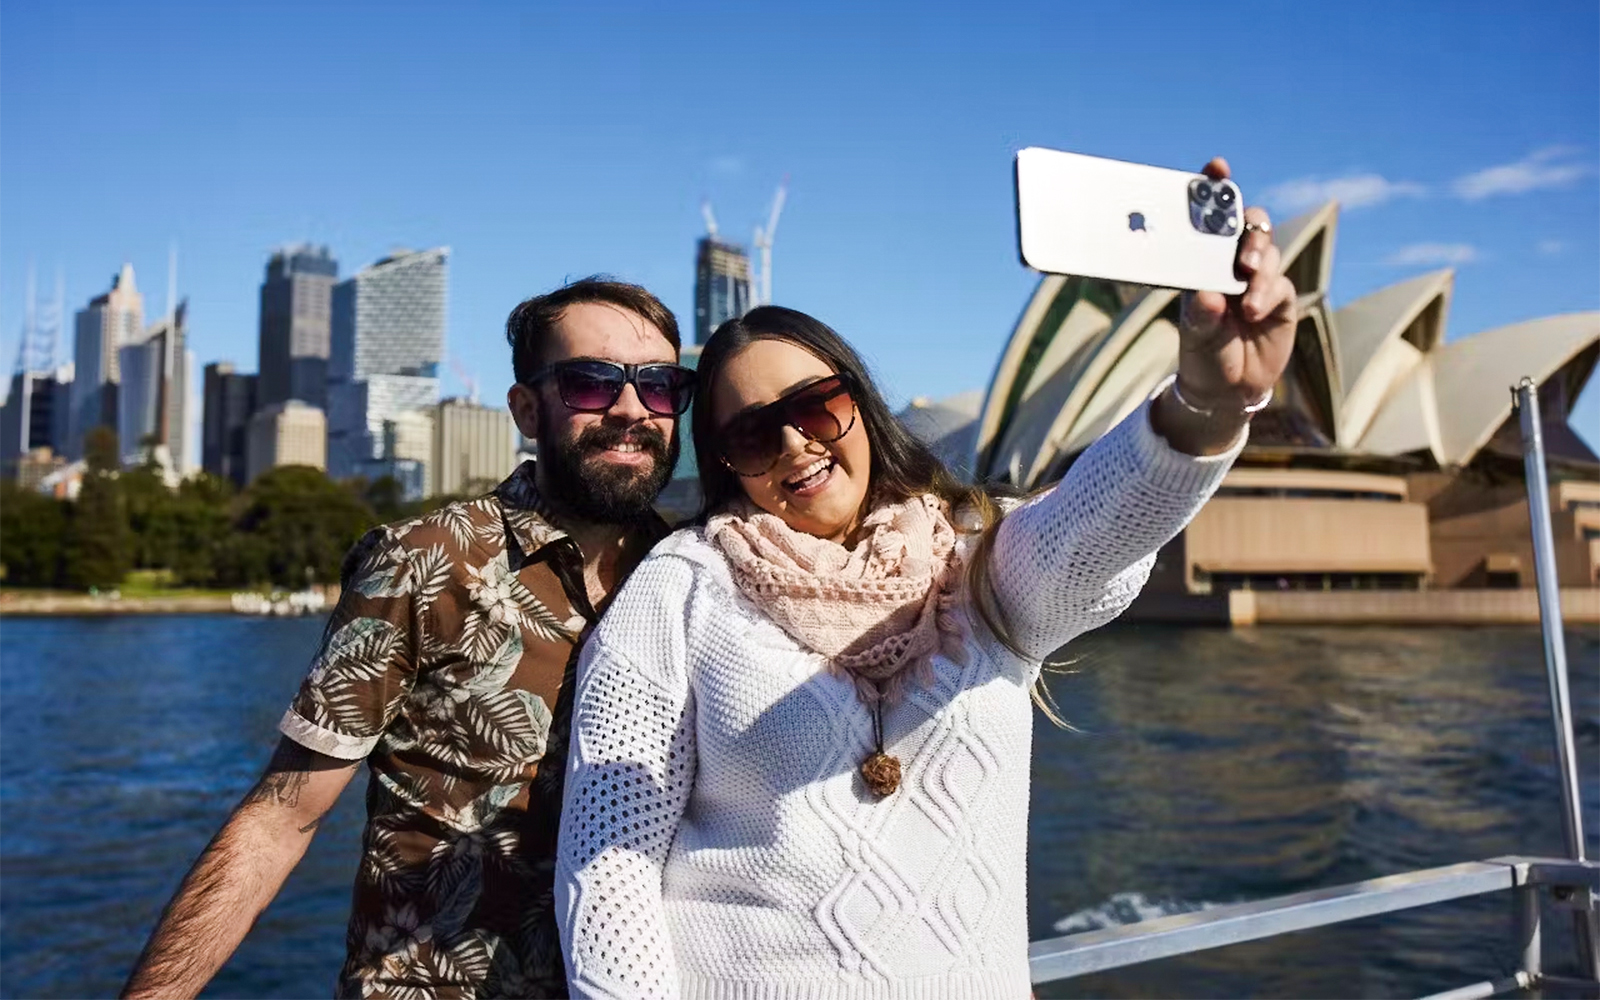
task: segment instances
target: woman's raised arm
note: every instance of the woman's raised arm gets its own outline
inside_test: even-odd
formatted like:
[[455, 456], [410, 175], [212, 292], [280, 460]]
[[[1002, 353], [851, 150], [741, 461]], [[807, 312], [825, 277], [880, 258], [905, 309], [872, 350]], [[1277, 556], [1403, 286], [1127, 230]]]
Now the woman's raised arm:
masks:
[[1221, 482], [1243, 442], [1219, 456], [1197, 457], [1175, 451], [1151, 429], [1151, 403], [1147, 401], [1081, 455], [1058, 486], [1009, 513], [1000, 524], [990, 555], [989, 578], [996, 603], [1014, 644], [1031, 659], [1042, 660], [1079, 634], [1105, 624], [1127, 608], [1147, 580], [1157, 551], [1189, 522]]
[[[1127, 418], [1083, 453], [1057, 488], [1010, 513], [999, 527], [988, 568], [993, 594], [1016, 645], [1035, 659], [1046, 657], [1079, 633], [1108, 622], [1128, 606], [1147, 580], [1157, 550], [1184, 528], [1214, 491], [1244, 444], [1249, 418], [1267, 405], [1292, 353], [1296, 326], [1295, 289], [1283, 274], [1280, 256], [1270, 237], [1272, 223], [1264, 209], [1250, 207], [1236, 257], [1236, 272], [1249, 283], [1240, 296], [1196, 292], [1184, 298], [1178, 373]], [[1217, 158], [1203, 169], [1212, 178], [1228, 177], [1228, 164]]]

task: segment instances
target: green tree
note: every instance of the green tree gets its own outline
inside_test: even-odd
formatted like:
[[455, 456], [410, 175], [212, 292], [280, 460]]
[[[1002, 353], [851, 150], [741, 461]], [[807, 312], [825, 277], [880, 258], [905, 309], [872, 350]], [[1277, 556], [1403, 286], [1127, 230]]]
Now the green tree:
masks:
[[177, 533], [173, 512], [175, 501], [174, 493], [166, 486], [159, 466], [151, 462], [123, 470], [119, 478], [124, 499], [131, 538], [131, 557], [134, 568], [169, 568], [188, 540]]
[[62, 501], [19, 487], [12, 481], [0, 481], [0, 560], [6, 582], [14, 585], [44, 587], [57, 586], [61, 582], [68, 524], [66, 506]]
[[85, 469], [80, 495], [72, 511], [65, 556], [65, 580], [71, 586], [83, 589], [94, 587], [107, 588], [119, 586], [131, 565], [132, 547], [125, 502], [118, 469], [118, 444], [115, 431], [101, 425], [89, 431], [85, 439]]
[[219, 583], [245, 585], [269, 582], [281, 586], [300, 587], [312, 582], [335, 582], [344, 554], [376, 520], [373, 512], [355, 491], [328, 479], [321, 470], [303, 466], [273, 468], [256, 479], [242, 494], [233, 529], [219, 555], [217, 568]]
[[406, 504], [402, 484], [392, 475], [383, 475], [369, 482], [361, 483], [362, 500], [373, 510], [376, 517], [382, 521], [396, 520], [404, 516]]
[[219, 562], [231, 531], [233, 491], [232, 484], [227, 480], [207, 474], [201, 474], [181, 482], [164, 515], [171, 524], [156, 530], [182, 540], [168, 564], [180, 584], [188, 586], [211, 586], [219, 581]]

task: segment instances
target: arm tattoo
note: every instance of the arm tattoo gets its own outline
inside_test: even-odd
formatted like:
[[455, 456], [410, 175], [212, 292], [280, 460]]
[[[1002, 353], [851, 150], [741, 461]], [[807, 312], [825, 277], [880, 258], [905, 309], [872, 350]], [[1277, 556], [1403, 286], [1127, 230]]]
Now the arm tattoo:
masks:
[[[303, 789], [310, 780], [312, 771], [357, 768], [361, 761], [340, 760], [316, 753], [284, 737], [280, 742], [262, 776], [241, 803], [241, 808], [257, 804], [267, 804], [290, 808], [298, 807]], [[320, 817], [299, 830], [304, 834], [313, 831], [320, 821]]]
[[243, 804], [268, 803], [291, 808], [298, 806], [302, 789], [309, 780], [310, 774], [306, 771], [280, 771], [268, 770], [246, 796]]

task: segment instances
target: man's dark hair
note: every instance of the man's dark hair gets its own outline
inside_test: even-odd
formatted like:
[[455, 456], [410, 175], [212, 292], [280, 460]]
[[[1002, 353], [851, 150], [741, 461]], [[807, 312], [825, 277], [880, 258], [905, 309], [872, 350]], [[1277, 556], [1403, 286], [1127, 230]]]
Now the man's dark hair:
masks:
[[641, 286], [616, 280], [606, 275], [593, 275], [569, 283], [554, 291], [527, 299], [513, 309], [507, 319], [506, 336], [511, 347], [514, 375], [517, 381], [526, 383], [543, 364], [545, 347], [555, 327], [569, 306], [580, 303], [604, 303], [627, 310], [643, 318], [659, 329], [677, 352], [681, 347], [679, 330], [675, 316], [658, 298]]

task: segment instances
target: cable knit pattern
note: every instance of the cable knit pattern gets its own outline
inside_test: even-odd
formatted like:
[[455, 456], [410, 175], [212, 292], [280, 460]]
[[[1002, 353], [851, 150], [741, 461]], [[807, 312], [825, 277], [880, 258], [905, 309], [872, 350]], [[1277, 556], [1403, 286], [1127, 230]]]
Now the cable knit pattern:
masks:
[[[1184, 526], [1219, 483], [1238, 451], [1209, 460], [1176, 454], [1152, 431], [1143, 405], [1082, 455], [1058, 488], [1010, 512], [997, 533], [991, 576], [998, 605], [1028, 659], [1018, 659], [979, 624], [964, 587], [941, 619], [942, 630], [961, 639], [959, 655], [933, 654], [929, 684], [911, 686], [884, 712], [885, 744], [905, 765], [901, 791], [881, 801], [866, 790], [855, 766], [873, 745], [872, 713], [845, 680], [750, 603], [733, 581], [727, 559], [694, 528], [660, 544], [631, 577], [598, 627], [580, 662], [557, 875], [557, 909], [573, 996], [620, 998], [1019, 998], [1029, 996], [1025, 870], [1032, 720], [1028, 689], [1045, 655], [1123, 610], [1144, 584], [1156, 549]], [[966, 558], [976, 538], [963, 534], [957, 552]]]

